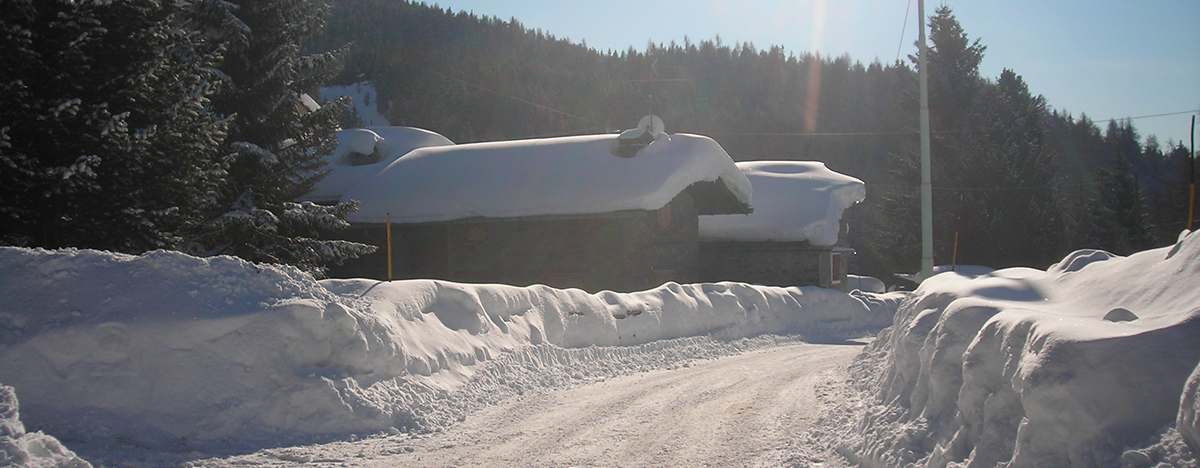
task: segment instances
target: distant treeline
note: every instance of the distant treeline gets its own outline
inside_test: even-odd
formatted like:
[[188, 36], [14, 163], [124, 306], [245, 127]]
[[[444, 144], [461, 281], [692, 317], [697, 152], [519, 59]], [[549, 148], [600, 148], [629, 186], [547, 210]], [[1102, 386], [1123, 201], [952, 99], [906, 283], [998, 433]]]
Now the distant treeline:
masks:
[[[822, 161], [834, 170], [858, 177], [868, 184], [868, 200], [853, 211], [850, 244], [859, 250], [855, 270], [888, 278], [890, 273], [919, 268], [919, 149], [916, 57], [890, 64], [791, 52], [776, 45], [764, 50], [749, 43], [724, 44], [720, 39], [647, 45], [644, 50], [600, 51], [509, 21], [397, 0], [336, 1], [325, 31], [306, 43], [311, 50], [331, 50], [351, 43], [346, 67], [337, 79], [344, 84], [367, 78], [375, 82], [380, 109], [394, 124], [428, 128], [460, 142], [616, 131], [634, 126], [640, 117], [652, 112], [664, 118], [668, 131], [696, 133], [714, 137], [736, 160], [777, 159]], [[1153, 136], [1142, 140], [1131, 121], [1109, 121], [1104, 129], [1088, 118], [1054, 110], [1011, 69], [994, 79], [979, 76], [978, 67], [987, 48], [964, 32], [949, 7], [942, 6], [930, 18], [929, 78], [933, 158], [935, 262], [940, 263], [1046, 267], [1076, 248], [1099, 248], [1122, 254], [1171, 243], [1187, 223], [1187, 147], [1161, 145]]]

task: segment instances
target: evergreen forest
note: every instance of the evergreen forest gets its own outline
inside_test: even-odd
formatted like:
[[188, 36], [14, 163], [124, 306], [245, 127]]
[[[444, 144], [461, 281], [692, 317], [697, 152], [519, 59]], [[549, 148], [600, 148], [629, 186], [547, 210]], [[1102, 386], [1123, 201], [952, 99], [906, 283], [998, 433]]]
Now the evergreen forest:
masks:
[[376, 250], [371, 246], [333, 239], [329, 234], [347, 226], [345, 215], [356, 207], [352, 202], [327, 206], [294, 202], [322, 176], [320, 156], [334, 150], [334, 132], [349, 102], [334, 102], [315, 110], [302, 106], [302, 94], [333, 78], [341, 69], [346, 48], [302, 55], [301, 42], [323, 27], [331, 5], [310, 0], [221, 0], [186, 2], [147, 0], [0, 0], [0, 155], [0, 245], [52, 248], [77, 247], [136, 253], [168, 248], [205, 256], [228, 254], [254, 261], [292, 264], [320, 276], [326, 266]]
[[[645, 45], [644, 50], [600, 51], [522, 25], [515, 19], [488, 18], [419, 3], [393, 0], [336, 1], [326, 29], [305, 43], [312, 51], [352, 44], [338, 83], [372, 80], [380, 108], [393, 124], [432, 129], [459, 143], [618, 131], [635, 125], [641, 116], [652, 113], [662, 116], [669, 131], [713, 136], [737, 161], [771, 159], [824, 161], [831, 169], [860, 178], [867, 184], [868, 198], [851, 212], [849, 244], [858, 250], [852, 271], [883, 276], [920, 269], [918, 92], [915, 54], [894, 63], [861, 63], [848, 56], [834, 57], [714, 39]], [[929, 82], [933, 164], [935, 262], [1045, 268], [1075, 249], [1096, 248], [1123, 254], [1172, 243], [1187, 223], [1189, 149], [1181, 142], [1163, 142], [1139, 134], [1131, 120], [1099, 122], [1055, 108], [1025, 83], [1017, 70], [1005, 69], [999, 77], [980, 77], [979, 66], [987, 46], [962, 29], [949, 6], [941, 6], [929, 19]]]

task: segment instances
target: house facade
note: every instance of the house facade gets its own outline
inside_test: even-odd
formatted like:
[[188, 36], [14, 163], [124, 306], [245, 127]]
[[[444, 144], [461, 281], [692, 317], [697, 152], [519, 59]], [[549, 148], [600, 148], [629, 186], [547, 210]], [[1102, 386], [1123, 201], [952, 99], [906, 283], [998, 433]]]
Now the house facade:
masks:
[[[586, 215], [562, 215], [507, 218], [472, 218], [443, 222], [394, 224], [391, 230], [393, 279], [440, 279], [470, 283], [496, 283], [522, 286], [542, 284], [557, 288], [578, 288], [594, 292], [599, 290], [632, 291], [653, 288], [668, 281], [696, 282], [700, 277], [698, 222], [694, 198], [686, 190], [661, 209], [650, 211], [636, 210]], [[382, 246], [375, 254], [331, 269], [331, 276], [385, 279], [387, 274], [386, 225], [356, 224], [347, 238]]]
[[754, 187], [754, 213], [741, 216], [701, 216], [700, 221], [700, 237], [701, 280], [706, 282], [731, 281], [776, 286], [816, 286], [846, 290], [849, 262], [855, 251], [846, 245], [847, 222], [846, 211], [865, 198], [865, 185], [857, 179], [830, 171], [820, 162], [783, 161], [737, 162]]
[[658, 133], [648, 140], [643, 132], [632, 150], [613, 134], [419, 148], [404, 156], [345, 194], [343, 200], [359, 200], [361, 210], [349, 217], [353, 227], [339, 236], [381, 247], [375, 254], [329, 269], [332, 277], [388, 278], [387, 220], [391, 220], [391, 279], [423, 278], [476, 283], [498, 283], [522, 286], [540, 284], [558, 288], [625, 291], [647, 290], [668, 281], [693, 282], [701, 279], [699, 215], [749, 213], [750, 189], [749, 181], [716, 142], [703, 136]]

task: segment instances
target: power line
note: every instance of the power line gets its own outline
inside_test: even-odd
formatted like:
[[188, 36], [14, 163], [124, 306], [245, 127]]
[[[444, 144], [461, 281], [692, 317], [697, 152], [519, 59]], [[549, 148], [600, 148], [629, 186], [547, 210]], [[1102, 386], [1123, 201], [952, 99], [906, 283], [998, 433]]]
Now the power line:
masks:
[[784, 132], [772, 133], [768, 132], [752, 133], [744, 133], [722, 132], [712, 133], [711, 136], [864, 136], [887, 135], [915, 135], [919, 132], [913, 131], [892, 131], [890, 132], [813, 132], [809, 133], [803, 132]]
[[[916, 135], [920, 133], [915, 130], [905, 131], [865, 132], [747, 132], [718, 132], [710, 134], [710, 136], [745, 136], [768, 137], [784, 137], [793, 136], [797, 137], [818, 136], [889, 136]], [[1093, 124], [1112, 120], [1134, 120], [1158, 117], [1200, 113], [1200, 109], [1128, 117], [1117, 119], [1102, 119], [1092, 120]], [[978, 129], [976, 130], [940, 130], [931, 131], [931, 134], [982, 134], [994, 131], [987, 129]]]
[[1093, 122], [1103, 122], [1113, 120], [1133, 120], [1158, 117], [1180, 115], [1196, 113], [1200, 113], [1200, 109], [1194, 109], [1192, 110], [1180, 111], [1157, 114], [1146, 115], [1130, 117], [1099, 119], [1093, 120]]
[[895, 61], [898, 62], [900, 53], [903, 45], [903, 41], [906, 30], [910, 9], [911, 11], [912, 0], [908, 0], [907, 4], [904, 22], [903, 23], [901, 37], [898, 45], [896, 57]]
[[[1070, 183], [1059, 183], [1052, 185], [1026, 186], [1010, 187], [942, 187], [934, 186], [932, 190], [939, 191], [970, 192], [989, 192], [1012, 191], [1035, 190], [1045, 190], [1059, 187], [1080, 186], [1084, 184]], [[883, 188], [906, 189], [916, 190], [921, 187], [917, 185], [874, 184], [868, 184], [866, 188]]]
[[447, 75], [438, 71], [420, 67], [416, 67], [451, 80], [485, 91], [539, 108], [548, 111], [591, 123], [595, 124], [601, 127], [608, 128], [605, 124], [592, 119], [576, 115], [547, 106], [514, 96], [476, 84], [459, 78]]

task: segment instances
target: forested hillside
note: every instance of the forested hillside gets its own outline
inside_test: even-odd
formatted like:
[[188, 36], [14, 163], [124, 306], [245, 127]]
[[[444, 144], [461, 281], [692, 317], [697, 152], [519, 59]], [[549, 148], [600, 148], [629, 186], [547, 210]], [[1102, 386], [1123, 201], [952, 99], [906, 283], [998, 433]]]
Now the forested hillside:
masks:
[[[719, 39], [647, 45], [644, 50], [600, 51], [522, 26], [517, 19], [503, 20], [397, 0], [336, 1], [325, 31], [306, 43], [315, 52], [352, 44], [340, 83], [371, 79], [378, 89], [378, 102], [392, 123], [431, 129], [459, 142], [617, 131], [634, 126], [641, 116], [652, 112], [663, 117], [670, 132], [693, 132], [714, 137], [737, 160], [776, 159], [815, 160], [867, 182], [868, 200], [853, 212], [850, 244], [859, 250], [854, 270], [877, 275], [917, 270], [919, 258], [917, 77], [913, 57], [894, 63], [861, 63], [850, 57], [830, 57], [746, 43], [727, 44]], [[957, 263], [997, 266], [1025, 265], [1043, 267], [1078, 248], [1101, 248], [1122, 254], [1172, 242], [1187, 222], [1187, 149], [1180, 144], [1163, 146], [1153, 136], [1143, 139], [1130, 121], [1097, 122], [1056, 109], [1023, 81], [1018, 70], [1005, 70], [1000, 77], [981, 77], [978, 70], [987, 46], [964, 31], [945, 5], [930, 17], [930, 81], [936, 263], [950, 264], [957, 240]]]

